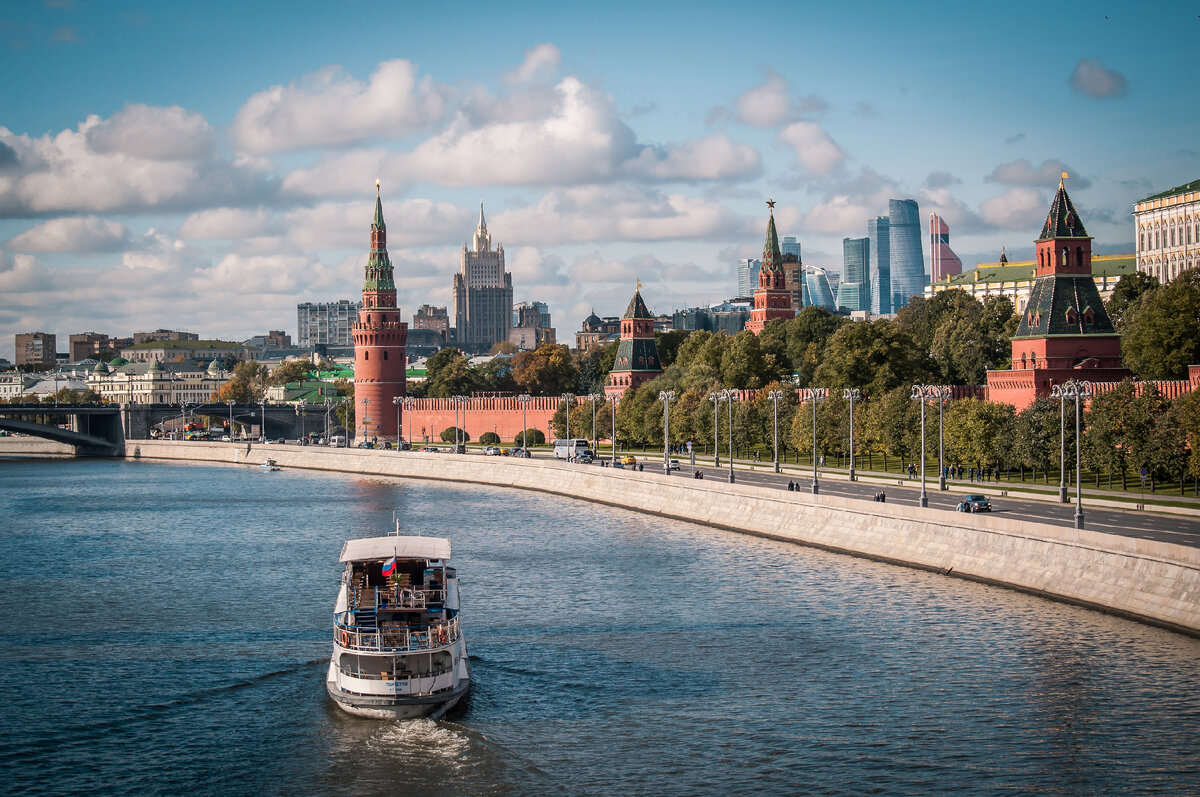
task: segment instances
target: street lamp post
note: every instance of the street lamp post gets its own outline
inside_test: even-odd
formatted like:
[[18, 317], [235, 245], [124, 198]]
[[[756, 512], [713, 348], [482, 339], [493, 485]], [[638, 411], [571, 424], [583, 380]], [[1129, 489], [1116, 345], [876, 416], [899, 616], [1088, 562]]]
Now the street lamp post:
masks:
[[616, 418], [617, 408], [619, 401], [619, 397], [615, 394], [607, 396], [607, 400], [611, 403], [611, 418], [612, 434], [611, 447], [612, 455], [611, 464], [615, 469], [616, 459], [617, 444], [616, 437]]
[[732, 407], [733, 403], [739, 400], [740, 396], [739, 392], [734, 389], [727, 389], [722, 391], [724, 399], [727, 403], [728, 448], [729, 467], [728, 482], [735, 484], [733, 448]]
[[454, 453], [460, 453], [460, 448], [465, 447], [465, 440], [466, 436], [465, 425], [466, 405], [468, 397], [461, 395], [452, 397], [455, 407], [455, 448]]
[[598, 453], [598, 431], [596, 428], [596, 401], [604, 401], [604, 395], [599, 393], [593, 393], [588, 395], [592, 408], [592, 418], [593, 444], [592, 449], [594, 454]]
[[565, 439], [570, 440], [570, 422], [569, 415], [571, 408], [571, 404], [576, 396], [570, 393], [561, 393], [561, 398], [565, 405]]
[[1065, 440], [1065, 403], [1067, 396], [1066, 392], [1057, 385], [1051, 385], [1052, 396], [1057, 395], [1060, 399], [1060, 473], [1059, 502], [1064, 504], [1068, 502], [1065, 468], [1066, 459]]
[[843, 398], [849, 401], [850, 412], [849, 427], [849, 452], [850, 456], [849, 481], [853, 482], [856, 481], [854, 446], [854, 401], [861, 399], [861, 391], [857, 388], [846, 388], [843, 393]]
[[396, 435], [397, 449], [399, 449], [399, 445], [402, 439], [401, 412], [401, 406], [405, 398], [400, 396], [395, 396], [392, 400], [396, 408]]
[[933, 388], [939, 401], [939, 490], [944, 491], [947, 489], [944, 460], [943, 406], [945, 399], [949, 397], [951, 389], [947, 386], [934, 386]]
[[415, 399], [409, 396], [405, 396], [403, 403], [404, 409], [408, 422], [408, 432], [407, 441], [411, 450], [413, 440], [412, 435], [412, 421], [413, 409], [415, 406]]
[[521, 446], [527, 453], [529, 446], [527, 436], [528, 428], [526, 418], [526, 411], [528, 403], [531, 401], [531, 395], [527, 394], [521, 394], [516, 398], [521, 405], [522, 411], [522, 421]]
[[296, 413], [300, 420], [300, 432], [301, 430], [300, 439], [302, 440], [304, 436], [305, 417], [304, 408], [307, 403], [307, 401], [303, 399], [295, 405]]
[[[1070, 380], [1064, 384], [1051, 386], [1051, 396], [1058, 397], [1065, 403], [1066, 398], [1074, 398], [1076, 406], [1076, 511], [1074, 517], [1076, 529], [1084, 529], [1084, 516], [1082, 508], [1081, 469], [1081, 450], [1080, 445], [1082, 400], [1091, 397], [1091, 382]], [[1062, 450], [1065, 452], [1065, 438]], [[1065, 467], [1065, 453], [1062, 461]]]
[[717, 391], [709, 394], [708, 399], [714, 404], [714, 468], [720, 468], [719, 455], [719, 405], [722, 399], [721, 391]]
[[664, 475], [670, 475], [669, 442], [669, 407], [670, 403], [675, 397], [675, 392], [670, 390], [659, 392], [658, 399], [663, 402], [664, 410]]
[[360, 440], [360, 444], [366, 441], [367, 437], [368, 427], [370, 424], [370, 419], [367, 414], [370, 402], [369, 398], [365, 397], [360, 401], [363, 406], [362, 417], [358, 425], [362, 430], [362, 439]]
[[927, 391], [929, 386], [921, 385], [913, 385], [910, 399], [920, 402], [921, 434], [921, 461], [920, 465], [921, 489], [919, 500], [919, 506], [923, 508], [928, 507], [928, 500], [925, 483], [925, 403], [928, 396]]
[[804, 388], [804, 399], [811, 404], [813, 420], [813, 473], [811, 491], [813, 495], [819, 494], [817, 443], [817, 404], [826, 398], [826, 390], [822, 388]]
[[234, 400], [226, 400], [229, 410], [229, 437], [232, 442], [233, 436], [233, 415], [232, 408], [233, 410]]
[[773, 390], [768, 393], [768, 397], [773, 403], [773, 433], [774, 455], [774, 473], [781, 473], [779, 458], [778, 413], [778, 401], [782, 399], [784, 394], [781, 390]]
[[260, 402], [261, 412], [261, 421], [260, 436], [262, 440], [266, 441], [265, 426], [265, 403], [266, 403], [265, 399]]

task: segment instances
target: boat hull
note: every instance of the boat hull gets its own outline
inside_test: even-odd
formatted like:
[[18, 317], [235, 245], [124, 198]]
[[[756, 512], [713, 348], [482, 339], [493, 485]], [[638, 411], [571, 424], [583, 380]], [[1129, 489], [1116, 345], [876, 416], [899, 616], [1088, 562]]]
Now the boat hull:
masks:
[[439, 719], [456, 706], [469, 690], [470, 683], [469, 678], [464, 678], [453, 688], [439, 694], [418, 696], [396, 695], [365, 695], [345, 693], [336, 686], [335, 667], [331, 662], [326, 682], [328, 695], [343, 710], [352, 715], [372, 719], [395, 720], [422, 718]]

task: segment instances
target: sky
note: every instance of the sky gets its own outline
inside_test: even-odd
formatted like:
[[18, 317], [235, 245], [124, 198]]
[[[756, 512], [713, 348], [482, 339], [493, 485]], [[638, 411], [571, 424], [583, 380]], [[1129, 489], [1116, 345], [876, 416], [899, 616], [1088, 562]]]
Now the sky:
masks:
[[869, 217], [887, 214], [888, 198], [917, 199], [923, 219], [937, 212], [950, 224], [950, 244], [968, 267], [1000, 256], [1028, 260], [1062, 170], [1098, 253], [1133, 253], [1132, 203], [1200, 176], [1200, 111], [1194, 55], [1200, 36], [1200, 6], [1188, 1], [1145, 5], [1086, 3], [641, 2], [569, 3], [210, 2], [194, 4], [108, 0], [0, 0], [0, 357], [13, 358], [15, 332], [53, 331], [63, 352], [68, 334], [92, 330], [117, 335], [168, 327], [236, 341], [277, 328], [296, 334], [296, 303], [359, 297], [378, 178], [401, 307], [407, 319], [420, 304], [451, 306], [451, 282], [483, 204], [493, 241], [504, 244], [516, 300], [548, 302], [560, 341], [570, 342], [586, 314], [620, 315], [637, 284], [654, 312], [720, 301], [736, 294], [736, 260], [760, 256], [772, 197], [779, 234], [800, 239], [804, 263], [841, 270], [841, 239], [865, 236]]

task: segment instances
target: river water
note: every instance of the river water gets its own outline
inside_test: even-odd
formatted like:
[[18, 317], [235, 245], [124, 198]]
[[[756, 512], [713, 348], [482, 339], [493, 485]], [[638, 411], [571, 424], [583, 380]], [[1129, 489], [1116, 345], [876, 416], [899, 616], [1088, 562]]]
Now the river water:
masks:
[[[0, 634], [0, 792], [135, 794], [303, 794], [540, 795], [679, 794], [1200, 793], [1200, 640], [1001, 589], [556, 497], [479, 487], [301, 472], [127, 462], [0, 460]], [[464, 626], [472, 659], [473, 689], [465, 708], [447, 721], [378, 722], [346, 716], [325, 697], [324, 684], [342, 541], [387, 533], [393, 508], [402, 511], [408, 531], [450, 537], [463, 586]]]

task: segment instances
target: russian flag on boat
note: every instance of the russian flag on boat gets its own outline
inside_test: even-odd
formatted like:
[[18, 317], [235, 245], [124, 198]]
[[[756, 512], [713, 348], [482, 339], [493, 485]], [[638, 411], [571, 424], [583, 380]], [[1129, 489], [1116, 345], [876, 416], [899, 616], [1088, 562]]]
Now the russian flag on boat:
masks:
[[385, 577], [391, 577], [396, 572], [397, 562], [396, 557], [392, 557], [383, 564], [382, 569], [382, 575]]

